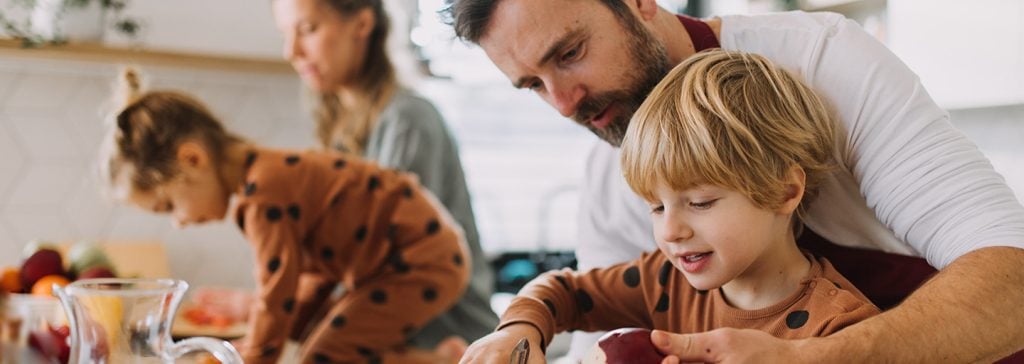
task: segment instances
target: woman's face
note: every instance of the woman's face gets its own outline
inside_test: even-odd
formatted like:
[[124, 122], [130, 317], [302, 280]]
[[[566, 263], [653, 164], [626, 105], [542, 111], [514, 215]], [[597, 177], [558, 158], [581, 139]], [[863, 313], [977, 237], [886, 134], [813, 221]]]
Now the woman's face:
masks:
[[284, 36], [283, 57], [289, 61], [305, 83], [314, 89], [323, 92], [333, 92], [354, 82], [356, 73], [362, 66], [366, 57], [367, 41], [372, 30], [374, 21], [372, 9], [366, 8], [349, 15], [341, 14], [322, 0], [273, 0], [273, 12], [277, 28]]

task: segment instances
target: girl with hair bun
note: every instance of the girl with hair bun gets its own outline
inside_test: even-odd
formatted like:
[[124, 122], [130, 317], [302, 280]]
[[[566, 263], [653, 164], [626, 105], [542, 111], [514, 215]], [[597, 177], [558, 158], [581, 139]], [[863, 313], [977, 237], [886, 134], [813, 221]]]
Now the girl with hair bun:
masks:
[[142, 91], [139, 73], [127, 68], [115, 96], [121, 105], [101, 159], [103, 174], [115, 199], [155, 213], [170, 215], [178, 227], [232, 218], [254, 249], [257, 302], [252, 308], [249, 331], [240, 350], [246, 363], [275, 363], [297, 321], [299, 281], [309, 275], [343, 283], [349, 290], [338, 302], [332, 304], [303, 342], [301, 362], [441, 362], [457, 360], [451, 350], [424, 351], [405, 347], [412, 335], [459, 300], [467, 286], [472, 260], [458, 224], [413, 175], [383, 168], [354, 156], [326, 151], [291, 151], [260, 147], [228, 131], [199, 100], [175, 91]]

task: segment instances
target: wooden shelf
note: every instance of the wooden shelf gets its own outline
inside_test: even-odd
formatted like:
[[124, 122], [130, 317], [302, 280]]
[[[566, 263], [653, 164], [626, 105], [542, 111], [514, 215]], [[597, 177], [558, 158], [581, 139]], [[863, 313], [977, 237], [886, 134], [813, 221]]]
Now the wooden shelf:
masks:
[[145, 65], [222, 69], [241, 72], [282, 73], [293, 73], [289, 63], [279, 60], [196, 54], [168, 51], [159, 51], [111, 47], [99, 44], [77, 44], [49, 45], [33, 48], [23, 48], [20, 41], [12, 39], [0, 39], [0, 56], [7, 57], [12, 56], [16, 57], [61, 59], [123, 64], [127, 63]]

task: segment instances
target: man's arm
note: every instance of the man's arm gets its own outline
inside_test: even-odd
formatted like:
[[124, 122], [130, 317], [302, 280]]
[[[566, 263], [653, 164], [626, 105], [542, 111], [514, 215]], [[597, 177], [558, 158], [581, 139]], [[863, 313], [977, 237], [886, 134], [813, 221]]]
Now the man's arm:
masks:
[[[795, 358], [802, 362], [993, 362], [1024, 348], [1024, 268], [1024, 249], [1005, 247], [991, 247], [977, 250], [958, 258], [894, 309], [851, 326], [828, 337], [786, 341], [755, 330], [723, 329], [701, 334], [683, 335], [656, 333], [651, 338], [663, 352], [680, 356], [686, 361], [727, 362], [793, 362]], [[665, 363], [678, 362], [673, 357]]]
[[808, 341], [809, 348], [820, 358], [832, 359], [849, 358], [849, 353], [869, 353], [871, 361], [900, 362], [914, 361], [927, 362], [993, 362], [1024, 348], [1024, 259], [1024, 249], [1001, 247], [979, 249], [960, 257], [910, 296], [896, 308], [839, 332], [819, 343]]

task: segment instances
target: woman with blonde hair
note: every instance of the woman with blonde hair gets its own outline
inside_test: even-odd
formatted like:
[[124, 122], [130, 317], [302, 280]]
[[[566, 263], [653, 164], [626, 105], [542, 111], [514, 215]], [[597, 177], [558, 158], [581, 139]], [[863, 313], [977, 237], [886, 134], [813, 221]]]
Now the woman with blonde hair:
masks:
[[[317, 106], [314, 113], [318, 139], [322, 147], [350, 153], [375, 161], [383, 166], [411, 172], [417, 175], [422, 185], [434, 193], [462, 227], [471, 251], [472, 281], [464, 296], [452, 309], [410, 336], [410, 341], [420, 348], [431, 348], [453, 335], [472, 341], [488, 333], [498, 322], [489, 305], [493, 282], [492, 273], [483, 255], [457, 145], [440, 114], [431, 102], [400, 84], [386, 48], [390, 23], [381, 0], [273, 0], [273, 13], [277, 27], [285, 37], [283, 54], [316, 95]], [[306, 314], [310, 316], [335, 282], [306, 282], [311, 296], [302, 301]]]

